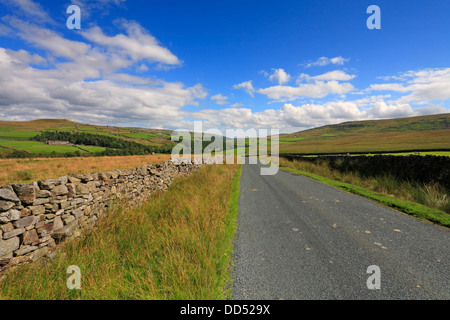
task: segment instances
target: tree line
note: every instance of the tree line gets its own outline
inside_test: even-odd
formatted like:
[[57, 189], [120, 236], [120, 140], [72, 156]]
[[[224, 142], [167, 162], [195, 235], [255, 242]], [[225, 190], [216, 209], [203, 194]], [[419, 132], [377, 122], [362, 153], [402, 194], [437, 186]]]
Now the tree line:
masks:
[[[171, 153], [172, 148], [170, 145], [160, 146], [143, 145], [139, 143], [105, 135], [81, 132], [55, 131], [45, 131], [38, 135], [31, 138], [30, 140], [46, 143], [48, 141], [67, 141], [75, 145], [94, 146], [106, 148], [104, 151], [95, 153], [95, 155], [106, 156], [142, 155], [154, 153], [163, 153], [167, 154]], [[73, 156], [79, 156], [82, 152], [73, 151]], [[71, 153], [66, 153], [70, 156]]]

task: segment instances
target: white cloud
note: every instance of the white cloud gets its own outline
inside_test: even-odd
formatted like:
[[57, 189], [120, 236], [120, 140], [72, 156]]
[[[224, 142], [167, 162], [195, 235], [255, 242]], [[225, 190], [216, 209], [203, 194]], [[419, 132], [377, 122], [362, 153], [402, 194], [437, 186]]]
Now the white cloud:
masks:
[[20, 50], [16, 51], [8, 49], [6, 49], [7, 54], [8, 54], [11, 59], [12, 62], [19, 63], [26, 65], [32, 64], [33, 65], [39, 65], [43, 66], [48, 64], [47, 63], [46, 59], [42, 57], [37, 54], [31, 54], [24, 50]]
[[114, 36], [106, 36], [99, 27], [94, 27], [86, 31], [81, 33], [86, 39], [98, 45], [104, 46], [108, 48], [109, 52], [114, 52], [120, 55], [127, 55], [131, 57], [133, 61], [146, 60], [153, 62], [157, 62], [170, 65], [177, 65], [181, 63], [177, 57], [167, 49], [161, 46], [158, 41], [136, 22], [130, 22], [123, 19], [120, 24], [126, 31], [127, 35], [123, 34], [119, 34]]
[[[178, 128], [192, 124], [188, 119], [205, 119], [207, 126], [214, 127], [222, 126], [240, 128], [278, 128], [286, 132], [346, 121], [410, 116], [449, 112], [437, 103], [428, 103], [437, 100], [450, 98], [450, 69], [428, 69], [404, 73], [398, 76], [382, 78], [393, 83], [372, 84], [363, 94], [374, 91], [391, 91], [404, 95], [393, 102], [389, 94], [365, 96], [353, 101], [345, 101], [342, 96], [355, 90], [352, 84], [348, 82], [357, 76], [338, 70], [313, 76], [303, 73], [297, 80], [297, 85], [287, 86], [292, 77], [283, 69], [272, 69], [273, 73], [264, 75], [278, 84], [267, 88], [255, 89], [251, 80], [234, 85], [234, 89], [243, 90], [253, 97], [257, 92], [276, 102], [289, 102], [279, 108], [255, 111], [238, 102], [220, 110], [210, 109], [187, 111], [186, 106], [199, 105], [199, 100], [207, 98], [207, 92], [201, 84], [187, 85], [181, 82], [167, 82], [147, 75], [153, 63], [161, 70], [182, 65], [181, 60], [163, 45], [138, 23], [125, 20], [116, 21], [122, 33], [107, 35], [99, 26], [81, 31], [79, 41], [70, 40], [55, 31], [13, 16], [2, 19], [5, 24], [0, 26], [0, 34], [15, 36], [42, 50], [38, 54], [25, 50], [15, 50], [0, 48], [0, 116], [7, 120], [28, 120], [38, 118], [66, 118], [86, 123], [115, 125], [137, 123], [150, 127]], [[323, 57], [309, 65], [341, 65], [349, 60], [341, 57], [331, 58]], [[315, 101], [294, 106], [293, 100], [307, 98], [322, 98], [331, 95], [339, 101], [319, 102]], [[220, 93], [210, 97], [219, 105], [229, 104], [228, 98]], [[120, 5], [123, 0], [99, 1], [98, 6]], [[45, 15], [38, 11], [39, 21], [44, 21]], [[412, 103], [424, 105], [420, 108], [412, 107]], [[17, 6], [26, 4], [28, 0], [22, 0]], [[24, 12], [21, 16], [33, 14]], [[78, 3], [89, 3], [79, 0]]]
[[297, 87], [287, 86], [275, 86], [257, 90], [257, 92], [267, 96], [269, 99], [290, 101], [305, 97], [312, 98], [322, 98], [328, 95], [333, 94], [337, 94], [341, 95], [352, 91], [355, 88], [349, 83], [340, 83], [336, 81], [316, 81], [313, 83], [301, 84]]
[[23, 16], [37, 23], [49, 23], [54, 24], [55, 22], [53, 20], [42, 7], [40, 4], [31, 0], [0, 0], [0, 2], [5, 4], [12, 8], [21, 16]]
[[377, 101], [371, 109], [370, 107], [370, 114], [375, 118], [393, 118], [413, 116], [415, 115], [415, 113], [409, 104], [402, 104], [398, 105], [390, 104], [389, 105], [383, 101]]
[[396, 102], [401, 103], [407, 103], [426, 104], [432, 101], [450, 99], [450, 68], [445, 68], [443, 69], [427, 69], [416, 71], [410, 71], [402, 74], [396, 79], [403, 79], [402, 83], [396, 82], [397, 83], [374, 84], [367, 89], [369, 91], [391, 91], [403, 93], [410, 93], [399, 98]]
[[438, 114], [447, 113], [450, 111], [445, 108], [441, 106], [431, 104], [425, 107], [417, 108], [414, 109], [414, 110], [417, 115], [427, 115]]
[[349, 102], [339, 101], [322, 105], [318, 104], [305, 104], [298, 106], [287, 103], [277, 110], [271, 109], [256, 112], [248, 108], [228, 108], [220, 110], [203, 110], [195, 113], [195, 116], [206, 120], [205, 125], [213, 125], [234, 128], [254, 128], [279, 129], [285, 132], [290, 132], [322, 125], [357, 119], [367, 116], [365, 111], [361, 111], [354, 102]]
[[29, 120], [37, 118], [66, 118], [77, 121], [96, 124], [117, 124], [138, 123], [145, 124], [149, 127], [177, 127], [188, 114], [182, 109], [187, 105], [198, 105], [198, 100], [203, 99], [208, 95], [201, 84], [186, 86], [180, 82], [166, 82], [158, 79], [139, 76], [126, 72], [133, 70], [148, 71], [147, 64], [151, 62], [173, 64], [180, 63], [177, 57], [159, 44], [157, 40], [138, 24], [126, 21], [121, 21], [126, 33], [115, 36], [106, 36], [98, 26], [83, 32], [86, 42], [69, 40], [53, 30], [26, 22], [16, 17], [10, 17], [4, 20], [19, 38], [44, 51], [42, 56], [23, 50], [13, 50], [0, 48], [0, 116], [6, 120]]
[[292, 132], [332, 124], [336, 124], [348, 121], [371, 120], [404, 117], [424, 115], [449, 112], [441, 106], [431, 105], [421, 108], [414, 108], [407, 104], [400, 104], [388, 103], [384, 101], [385, 96], [372, 96], [372, 97], [351, 101], [332, 101], [324, 103], [312, 103], [297, 105], [290, 103], [285, 103], [280, 109], [268, 109], [260, 111], [255, 111], [249, 108], [227, 108], [220, 110], [202, 110], [191, 113], [189, 117], [204, 119], [204, 127], [213, 127], [240, 128], [246, 129], [251, 128], [280, 129], [281, 132]]
[[340, 56], [339, 57], [331, 58], [330, 61], [332, 64], [341, 65], [345, 64], [344, 63], [349, 61], [349, 59], [346, 59]]
[[336, 71], [331, 71], [324, 74], [319, 75], [315, 76], [310, 76], [306, 74], [301, 74], [300, 78], [310, 79], [315, 80], [323, 80], [327, 81], [331, 80], [340, 81], [348, 81], [353, 79], [357, 76], [355, 75], [350, 75], [344, 72], [339, 70], [334, 70]]
[[241, 89], [248, 93], [251, 97], [254, 97], [254, 94], [255, 90], [253, 86], [252, 81], [247, 81], [233, 86], [234, 89]]
[[372, 91], [391, 91], [402, 92], [406, 92], [410, 91], [402, 84], [396, 83], [391, 83], [389, 84], [376, 84], [370, 85], [369, 90]]
[[14, 17], [6, 19], [10, 26], [15, 29], [17, 36], [39, 48], [47, 51], [51, 56], [61, 58], [67, 58], [73, 60], [77, 59], [78, 57], [86, 55], [91, 46], [83, 42], [74, 41], [66, 39], [50, 29], [23, 21]]
[[271, 69], [273, 70], [273, 74], [269, 76], [269, 80], [274, 82], [278, 82], [279, 85], [281, 85], [290, 81], [291, 76], [288, 74], [287, 74], [285, 70], [281, 68], [277, 68], [279, 69]]
[[305, 66], [305, 68], [309, 68], [315, 66], [326, 66], [330, 64], [339, 65], [343, 65], [344, 63], [349, 61], [351, 59], [347, 59], [340, 56], [332, 58], [322, 57], [321, 57], [315, 61], [307, 63]]
[[270, 99], [281, 101], [291, 101], [302, 98], [322, 98], [331, 94], [336, 94], [343, 95], [352, 91], [355, 89], [352, 84], [338, 82], [341, 81], [348, 81], [354, 79], [356, 75], [351, 75], [339, 70], [337, 70], [314, 76], [303, 73], [297, 78], [297, 86], [287, 86], [281, 84], [287, 81], [289, 76], [283, 69], [276, 69], [276, 72], [272, 75], [274, 80], [275, 79], [279, 80], [279, 85], [257, 90], [258, 93], [265, 95]]
[[222, 94], [218, 94], [211, 97], [211, 99], [215, 101], [217, 105], [223, 105], [228, 104], [228, 100], [227, 102], [228, 97], [222, 95]]

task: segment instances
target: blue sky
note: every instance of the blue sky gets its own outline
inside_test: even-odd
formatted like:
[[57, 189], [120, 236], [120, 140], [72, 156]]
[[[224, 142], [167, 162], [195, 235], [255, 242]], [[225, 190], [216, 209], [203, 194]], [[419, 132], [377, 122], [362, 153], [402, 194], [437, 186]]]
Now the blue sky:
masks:
[[[204, 120], [204, 128], [275, 128], [283, 132], [292, 132], [318, 126], [346, 121], [402, 117], [450, 112], [450, 25], [448, 21], [450, 1], [390, 1], [380, 0], [342, 1], [334, 0], [222, 1], [76, 0], [70, 1], [0, 0], [0, 118], [4, 120], [28, 120], [38, 118], [65, 118], [86, 123], [171, 129], [191, 128], [193, 119]], [[66, 8], [73, 3], [81, 8], [81, 30], [68, 30]], [[370, 5], [378, 5], [381, 11], [381, 29], [369, 30], [365, 24], [370, 15], [366, 11]]]

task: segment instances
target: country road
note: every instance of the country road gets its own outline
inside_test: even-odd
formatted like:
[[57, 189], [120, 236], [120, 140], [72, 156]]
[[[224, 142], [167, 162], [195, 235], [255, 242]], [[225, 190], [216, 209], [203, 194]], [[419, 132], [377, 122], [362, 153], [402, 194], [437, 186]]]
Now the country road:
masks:
[[[251, 300], [368, 299], [450, 299], [450, 230], [428, 223], [380, 206], [373, 202], [301, 176], [282, 171], [273, 176], [260, 176], [260, 165], [245, 164], [242, 172], [237, 233], [234, 248], [233, 289], [233, 300]], [[372, 273], [367, 273], [368, 266], [378, 266], [380, 271], [380, 289], [368, 289], [367, 282]]]

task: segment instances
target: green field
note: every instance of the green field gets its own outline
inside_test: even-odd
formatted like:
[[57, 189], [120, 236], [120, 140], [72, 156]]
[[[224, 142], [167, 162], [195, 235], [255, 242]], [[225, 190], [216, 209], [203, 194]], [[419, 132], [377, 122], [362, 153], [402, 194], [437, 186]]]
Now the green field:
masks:
[[81, 152], [81, 150], [74, 146], [52, 145], [48, 145], [43, 143], [31, 141], [16, 141], [0, 140], [0, 146], [12, 149], [26, 151], [32, 153], [36, 153], [49, 154], [53, 152], [58, 153], [65, 153], [79, 151]]
[[171, 130], [137, 128], [123, 127], [103, 126], [77, 123], [69, 120], [61, 119], [37, 119], [39, 120], [25, 121], [0, 121], [0, 138], [6, 138], [14, 140], [20, 140], [27, 139], [36, 135], [43, 131], [59, 131], [82, 132], [105, 135], [115, 137], [126, 137], [132, 139], [148, 139], [158, 141], [165, 140], [165, 143], [171, 142], [170, 140]]
[[2, 129], [8, 129], [6, 128], [0, 128], [0, 139], [3, 140], [3, 139], [7, 140], [9, 139], [22, 140], [26, 140], [39, 134], [39, 132], [31, 131], [27, 131], [7, 130], [1, 130]]
[[101, 152], [105, 150], [105, 148], [94, 146], [78, 146], [78, 150], [86, 151], [92, 153], [96, 153]]
[[96, 134], [98, 134], [131, 141], [146, 145], [156, 146], [175, 145], [171, 140], [171, 131], [167, 130], [132, 128], [104, 126], [98, 126], [78, 123], [62, 119], [40, 119], [38, 120], [18, 122], [14, 121], [0, 121], [0, 155], [6, 155], [14, 150], [35, 154], [49, 155], [53, 153], [60, 154], [73, 153], [77, 151], [81, 153], [99, 153], [105, 151], [105, 148], [94, 146], [78, 146], [48, 145], [41, 142], [30, 141], [31, 138], [45, 131], [63, 131]]

